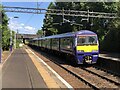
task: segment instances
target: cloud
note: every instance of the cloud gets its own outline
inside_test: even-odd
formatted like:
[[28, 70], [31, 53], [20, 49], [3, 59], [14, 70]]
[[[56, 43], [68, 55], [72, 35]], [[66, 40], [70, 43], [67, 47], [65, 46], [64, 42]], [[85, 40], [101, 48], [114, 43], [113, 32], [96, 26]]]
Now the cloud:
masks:
[[26, 26], [25, 29], [31, 30], [36, 29], [30, 26]]
[[25, 26], [24, 29], [25, 32], [34, 33], [36, 33], [36, 29], [34, 27], [30, 26]]
[[24, 26], [23, 22], [22, 24], [21, 22], [21, 26]]
[[12, 30], [21, 34], [36, 34], [37, 31], [36, 28], [33, 27], [28, 25], [27, 26], [23, 23], [19, 23], [16, 21], [10, 20], [9, 23], [9, 28]]

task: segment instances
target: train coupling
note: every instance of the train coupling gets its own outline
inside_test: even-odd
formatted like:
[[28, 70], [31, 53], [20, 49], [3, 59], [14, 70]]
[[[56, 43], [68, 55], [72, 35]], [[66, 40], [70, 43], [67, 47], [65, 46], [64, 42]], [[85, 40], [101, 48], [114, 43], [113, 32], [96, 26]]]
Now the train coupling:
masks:
[[86, 63], [90, 63], [88, 64], [92, 63], [92, 56], [84, 56], [84, 62]]

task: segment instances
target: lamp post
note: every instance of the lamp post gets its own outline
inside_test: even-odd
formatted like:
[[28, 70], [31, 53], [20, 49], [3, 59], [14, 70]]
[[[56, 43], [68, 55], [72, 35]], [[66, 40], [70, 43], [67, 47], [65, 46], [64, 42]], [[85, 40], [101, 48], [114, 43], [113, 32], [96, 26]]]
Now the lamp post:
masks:
[[14, 38], [14, 47], [16, 50], [16, 33], [15, 31]]
[[10, 30], [10, 52], [12, 52], [12, 30]]
[[[10, 30], [10, 52], [12, 52], [13, 45], [12, 38], [12, 30]], [[17, 40], [14, 40], [15, 42], [14, 41], [15, 48], [16, 50], [16, 41]], [[11, 19], [16, 18], [20, 18], [16, 16], [15, 16]], [[15, 39], [16, 39], [16, 32], [15, 34]]]
[[0, 64], [2, 61], [2, 27], [1, 29], [2, 25], [2, 14], [0, 10]]

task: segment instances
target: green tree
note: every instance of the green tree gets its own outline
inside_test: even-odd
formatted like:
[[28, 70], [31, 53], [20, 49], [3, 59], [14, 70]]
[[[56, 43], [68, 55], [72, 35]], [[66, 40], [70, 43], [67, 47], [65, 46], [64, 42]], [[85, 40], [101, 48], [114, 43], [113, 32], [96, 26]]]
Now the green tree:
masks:
[[37, 35], [43, 36], [43, 30], [38, 30], [37, 33]]
[[116, 5], [116, 8], [117, 14], [119, 18], [113, 19], [109, 26], [109, 30], [106, 34], [104, 39], [101, 45], [102, 45], [102, 50], [103, 50], [111, 52], [120, 52], [120, 3], [119, 1]]
[[[63, 24], [63, 18], [61, 14], [61, 16], [53, 15], [46, 15], [44, 21], [43, 30], [46, 31], [46, 35], [53, 35], [53, 34], [56, 28], [57, 32], [57, 34], [63, 33], [70, 32], [78, 31], [82, 29], [84, 30], [85, 29], [94, 31], [98, 35], [100, 44], [100, 48], [104, 48], [106, 47], [102, 47], [105, 45], [107, 46], [108, 45], [104, 43], [104, 45], [103, 44], [103, 42], [107, 40], [111, 42], [111, 40], [108, 40], [107, 36], [112, 36], [110, 35], [114, 33], [114, 39], [112, 40], [118, 40], [113, 43], [120, 42], [118, 39], [120, 31], [120, 21], [119, 19], [115, 19], [97, 18], [92, 18], [76, 17], [64, 16], [64, 18], [68, 20], [73, 21], [76, 23], [78, 24], [71, 23], [67, 22], [64, 22]], [[47, 8], [52, 9], [59, 9], [64, 11], [65, 10], [73, 10], [86, 11], [101, 12], [110, 13], [114, 13], [118, 12], [119, 17], [120, 15], [120, 1], [119, 3], [115, 2], [54, 2], [56, 3], [51, 3], [49, 7]], [[120, 44], [119, 43], [116, 47], [120, 46]], [[79, 24], [82, 24], [82, 26], [78, 25], [76, 25]], [[89, 19], [87, 20], [82, 20], [84, 19]], [[109, 48], [111, 48], [110, 46]], [[58, 24], [55, 24], [56, 23]], [[115, 31], [112, 31], [113, 30]]]
[[8, 50], [9, 49], [10, 41], [10, 29], [8, 27], [8, 20], [9, 20], [7, 16], [4, 12], [3, 10], [2, 13], [2, 44], [3, 50]]
[[[53, 26], [53, 17], [50, 15], [45, 15], [45, 18], [43, 22], [44, 22], [42, 29], [45, 35], [46, 36], [53, 35], [57, 33], [57, 29]], [[53, 5], [52, 1], [48, 7], [48, 9], [53, 9], [54, 7], [54, 3]]]
[[43, 35], [43, 31], [42, 30], [38, 30], [37, 33], [37, 35]]
[[[0, 10], [1, 8], [2, 19], [2, 23], [1, 27], [2, 33], [2, 49], [5, 50], [9, 50], [10, 42], [10, 30], [8, 26], [8, 23], [9, 19], [2, 8], [1, 6]], [[12, 37], [14, 37], [13, 35]]]
[[[104, 33], [105, 34], [107, 32], [107, 28], [109, 27], [105, 27], [104, 22], [106, 22], [106, 19], [94, 18], [89, 18], [89, 20], [87, 21], [83, 21], [81, 20], [85, 18], [81, 17], [71, 17], [65, 16], [65, 19], [67, 19], [71, 21], [74, 21], [79, 24], [83, 24], [82, 28], [81, 26], [72, 25], [69, 23], [65, 23], [61, 25], [61, 28], [58, 24], [56, 27], [58, 29], [58, 33], [61, 32], [59, 33], [69, 32], [76, 31], [76, 28], [78, 32], [79, 29], [87, 29], [95, 31], [95, 32], [99, 34], [97, 35], [100, 35], [100, 41]], [[79, 2], [73, 2], [75, 3], [69, 2], [56, 2], [55, 5], [55, 9], [61, 9], [61, 11], [64, 7], [65, 10], [73, 9], [71, 10], [78, 10], [82, 11], [83, 10], [88, 11], [86, 10], [97, 12], [116, 12], [116, 3], [112, 3], [98, 2], [83, 2], [85, 3], [81, 2], [83, 3]], [[56, 23], [60, 22], [58, 23], [62, 22], [63, 17], [61, 16], [54, 16], [53, 18], [53, 22], [58, 22]], [[101, 33], [98, 29], [97, 31], [98, 27], [100, 29], [104, 29], [106, 30], [101, 30]], [[108, 19], [108, 22], [112, 22], [111, 21], [111, 19]], [[108, 24], [110, 23], [106, 23]]]

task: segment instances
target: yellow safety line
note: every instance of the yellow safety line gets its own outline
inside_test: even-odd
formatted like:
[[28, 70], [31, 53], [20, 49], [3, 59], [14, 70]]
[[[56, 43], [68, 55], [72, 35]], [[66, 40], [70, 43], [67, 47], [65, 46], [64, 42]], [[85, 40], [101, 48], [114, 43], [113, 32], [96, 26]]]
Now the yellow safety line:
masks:
[[50, 75], [43, 67], [36, 59], [38, 59], [31, 53], [29, 53], [29, 50], [25, 49], [28, 54], [36, 67], [39, 73], [42, 77], [49, 89], [50, 88], [58, 88], [59, 89], [60, 88], [56, 81], [50, 76]]

